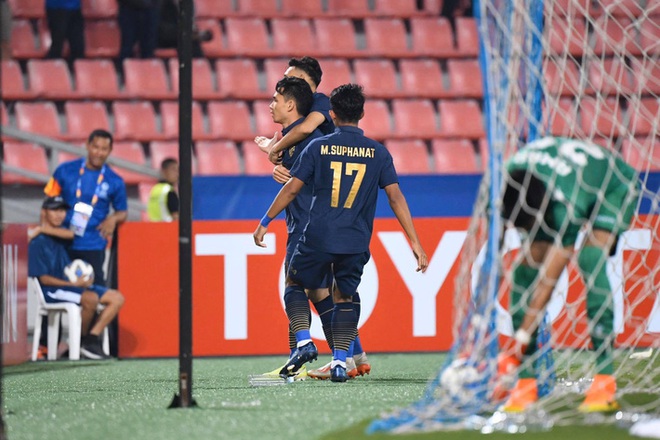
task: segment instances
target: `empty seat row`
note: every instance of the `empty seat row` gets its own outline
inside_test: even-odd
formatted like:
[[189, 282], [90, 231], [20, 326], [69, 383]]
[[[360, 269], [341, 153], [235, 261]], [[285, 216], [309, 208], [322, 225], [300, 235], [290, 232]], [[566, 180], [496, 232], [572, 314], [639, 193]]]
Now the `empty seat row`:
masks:
[[599, 0], [596, 2], [592, 0], [555, 0], [551, 2], [544, 2], [546, 9], [546, 16], [562, 16], [579, 17], [608, 15], [618, 17], [626, 17], [630, 18], [643, 16], [645, 14], [660, 14], [660, 2], [657, 0]]
[[[405, 17], [430, 14], [436, 15], [440, 12], [441, 0], [425, 0], [422, 8], [418, 7], [416, 0], [376, 0], [372, 3], [368, 0], [224, 0], [195, 0], [194, 5], [196, 16], [219, 18], [230, 16], [289, 17], [316, 17], [320, 15], [355, 17], [382, 16], [394, 16]], [[82, 15], [89, 19], [94, 19], [116, 17], [118, 13], [117, 0], [82, 0]], [[41, 0], [9, 0], [10, 7], [14, 17], [23, 18], [41, 18], [45, 16], [45, 2]]]

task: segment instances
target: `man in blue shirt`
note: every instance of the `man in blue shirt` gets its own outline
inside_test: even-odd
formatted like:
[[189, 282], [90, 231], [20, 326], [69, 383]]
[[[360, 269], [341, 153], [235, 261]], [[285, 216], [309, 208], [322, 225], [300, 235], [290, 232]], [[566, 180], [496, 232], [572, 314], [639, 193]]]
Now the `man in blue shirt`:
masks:
[[[72, 302], [81, 305], [82, 330], [81, 353], [86, 357], [92, 359], [103, 359], [107, 358], [102, 349], [99, 336], [107, 325], [115, 318], [124, 302], [124, 298], [119, 291], [110, 289], [103, 286], [94, 284], [92, 279], [86, 280], [81, 278], [75, 282], [71, 282], [64, 276], [64, 269], [71, 261], [67, 251], [69, 241], [58, 237], [41, 233], [36, 236], [30, 241], [28, 251], [28, 276], [37, 278], [42, 288], [46, 302], [52, 303], [59, 302]], [[68, 205], [61, 196], [47, 197], [42, 204], [42, 223], [52, 229], [60, 228], [67, 214]], [[99, 303], [106, 306], [93, 324], [92, 323]]]
[[331, 374], [331, 381], [342, 382], [347, 380], [346, 359], [350, 343], [355, 337], [357, 330], [357, 316], [351, 300], [360, 282], [363, 268], [370, 258], [369, 245], [371, 238], [379, 186], [385, 190], [394, 213], [411, 243], [418, 265], [417, 270], [424, 272], [428, 265], [428, 259], [419, 241], [406, 200], [399, 188], [397, 176], [390, 153], [379, 143], [364, 136], [357, 123], [364, 115], [364, 96], [361, 86], [348, 84], [334, 89], [330, 97], [332, 118], [337, 127], [334, 133], [312, 141], [297, 159], [291, 171], [292, 178], [280, 191], [254, 233], [255, 244], [264, 248], [263, 239], [270, 221], [295, 199], [305, 184], [313, 187], [313, 200], [308, 223], [291, 259], [287, 274], [287, 286], [285, 295], [289, 295], [291, 306], [286, 308], [290, 324], [296, 336], [298, 348], [285, 367], [289, 373], [295, 372], [304, 364], [316, 358], [318, 353], [309, 333], [309, 306], [304, 288], [318, 288], [324, 273], [331, 268], [335, 280], [332, 328], [334, 347]]
[[[74, 230], [75, 236], [70, 251], [70, 257], [74, 259], [78, 258], [89, 262], [94, 268], [97, 284], [105, 284], [105, 277], [103, 267], [108, 238], [112, 236], [118, 224], [124, 222], [127, 217], [127, 200], [125, 182], [106, 162], [112, 150], [112, 135], [105, 130], [97, 129], [90, 134], [86, 145], [87, 157], [66, 162], [58, 166], [44, 190], [47, 196], [61, 196], [69, 207], [63, 225]], [[110, 213], [112, 207], [114, 212]]]

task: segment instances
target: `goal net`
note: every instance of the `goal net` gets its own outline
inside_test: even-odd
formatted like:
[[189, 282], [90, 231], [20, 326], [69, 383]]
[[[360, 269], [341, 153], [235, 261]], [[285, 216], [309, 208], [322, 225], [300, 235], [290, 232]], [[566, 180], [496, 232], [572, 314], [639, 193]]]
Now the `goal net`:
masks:
[[[660, 110], [660, 0], [475, 0], [474, 9], [480, 36], [480, 61], [484, 83], [484, 109], [488, 148], [482, 152], [482, 162], [487, 164], [455, 282], [453, 346], [444, 365], [429, 383], [421, 399], [409, 407], [393, 411], [372, 423], [368, 431], [406, 432], [456, 428], [514, 432], [573, 423], [629, 423], [660, 411], [660, 195]], [[586, 289], [575, 259], [582, 239], [578, 238], [575, 255], [557, 282], [537, 338], [539, 350], [521, 366], [535, 371], [541, 399], [528, 410], [516, 415], [501, 412], [503, 379], [497, 376], [497, 356], [513, 332], [509, 303], [512, 266], [527, 243], [515, 229], [504, 229], [500, 216], [503, 163], [527, 142], [547, 136], [568, 137], [614, 151], [639, 172], [640, 195], [630, 228], [621, 235], [615, 254], [607, 260], [607, 274], [612, 291], [611, 302], [614, 313], [614, 374], [617, 379], [617, 399], [622, 409], [616, 413], [582, 415], [577, 409], [596, 372], [597, 357], [590, 340], [593, 329], [586, 310]]]

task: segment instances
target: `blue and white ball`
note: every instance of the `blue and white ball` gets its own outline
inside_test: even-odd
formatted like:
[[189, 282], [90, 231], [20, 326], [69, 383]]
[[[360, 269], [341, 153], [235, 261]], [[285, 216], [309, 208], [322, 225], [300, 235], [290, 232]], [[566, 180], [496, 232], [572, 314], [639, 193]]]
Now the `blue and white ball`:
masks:
[[89, 281], [94, 279], [94, 270], [92, 265], [85, 261], [80, 259], [75, 259], [64, 268], [64, 274], [70, 282], [75, 283], [79, 280]]

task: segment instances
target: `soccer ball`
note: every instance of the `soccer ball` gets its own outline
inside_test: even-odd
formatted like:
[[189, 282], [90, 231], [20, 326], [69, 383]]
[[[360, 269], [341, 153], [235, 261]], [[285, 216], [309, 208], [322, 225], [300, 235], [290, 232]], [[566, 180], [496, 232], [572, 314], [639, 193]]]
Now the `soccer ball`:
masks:
[[482, 376], [477, 368], [469, 363], [468, 359], [457, 358], [449, 365], [445, 369], [441, 374], [440, 379], [441, 388], [445, 395], [450, 396], [453, 400], [457, 400], [464, 403], [468, 402], [475, 397], [475, 393], [479, 390]]
[[70, 282], [74, 283], [81, 279], [86, 281], [94, 279], [94, 270], [92, 265], [85, 261], [80, 259], [75, 259], [64, 268], [64, 274]]

